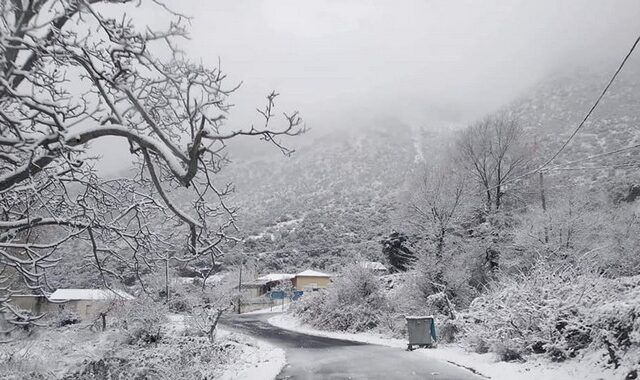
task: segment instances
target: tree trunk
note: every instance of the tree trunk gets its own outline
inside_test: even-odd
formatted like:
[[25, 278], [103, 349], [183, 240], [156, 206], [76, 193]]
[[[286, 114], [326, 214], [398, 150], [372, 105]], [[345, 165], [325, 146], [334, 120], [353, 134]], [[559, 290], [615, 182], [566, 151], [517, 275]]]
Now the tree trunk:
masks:
[[168, 257], [165, 261], [165, 291], [166, 301], [168, 304], [170, 295], [169, 292], [169, 274], [168, 261], [169, 263]]
[[223, 311], [224, 310], [220, 309], [216, 311], [216, 315], [214, 320], [213, 320], [208, 332], [208, 336], [210, 341], [213, 342], [214, 340], [214, 333], [217, 326], [219, 320]]
[[489, 212], [492, 208], [492, 198], [491, 191], [488, 184], [485, 184], [486, 193], [487, 199], [487, 208]]
[[496, 272], [499, 268], [499, 252], [492, 248], [490, 247], [486, 249], [486, 259], [489, 265], [491, 272]]
[[502, 197], [501, 188], [502, 179], [501, 174], [501, 164], [499, 161], [497, 168], [497, 178], [496, 197], [495, 202], [496, 210], [500, 209], [501, 203], [501, 195]]
[[444, 227], [441, 227], [437, 238], [436, 245], [436, 261], [439, 262], [442, 260], [445, 242], [445, 238], [446, 230]]
[[546, 210], [547, 212], [546, 204], [546, 200], [544, 184], [544, 179], [543, 172], [539, 172], [539, 177], [540, 192], [541, 204], [545, 217], [544, 226], [544, 241], [546, 244], [549, 243], [549, 231], [546, 220]]

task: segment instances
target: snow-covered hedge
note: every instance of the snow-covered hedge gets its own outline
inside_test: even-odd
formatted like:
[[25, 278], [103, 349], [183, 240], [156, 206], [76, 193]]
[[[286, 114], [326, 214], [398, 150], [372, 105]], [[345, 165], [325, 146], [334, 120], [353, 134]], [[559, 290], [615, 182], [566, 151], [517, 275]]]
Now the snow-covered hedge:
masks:
[[236, 346], [223, 342], [211, 342], [205, 337], [178, 337], [171, 336], [165, 337], [156, 344], [142, 347], [138, 346], [119, 347], [105, 357], [95, 360], [88, 360], [77, 370], [63, 377], [68, 380], [93, 379], [190, 379], [196, 380], [211, 379], [220, 374], [221, 366], [234, 358], [238, 349]]
[[337, 277], [326, 291], [305, 294], [303, 298], [292, 306], [293, 313], [304, 322], [321, 329], [340, 331], [359, 332], [386, 327], [389, 321], [391, 308], [384, 293], [378, 277], [371, 271], [358, 265], [352, 265], [347, 267], [341, 275]]
[[148, 296], [141, 296], [133, 300], [126, 303], [117, 310], [117, 327], [122, 329], [127, 334], [129, 344], [142, 344], [153, 343], [159, 340], [164, 332], [163, 326], [167, 320], [167, 307], [163, 304], [157, 303]]
[[611, 365], [616, 367], [625, 365], [632, 369], [639, 366], [637, 352], [640, 347], [640, 276], [614, 279], [610, 279], [591, 273], [578, 273], [567, 267], [554, 267], [539, 262], [531, 272], [501, 277], [493, 283], [484, 295], [475, 299], [459, 321], [466, 339], [474, 344], [478, 351], [491, 350], [501, 355], [504, 360], [519, 360], [526, 354], [546, 354], [553, 360], [561, 361], [579, 354], [586, 349], [602, 350]]

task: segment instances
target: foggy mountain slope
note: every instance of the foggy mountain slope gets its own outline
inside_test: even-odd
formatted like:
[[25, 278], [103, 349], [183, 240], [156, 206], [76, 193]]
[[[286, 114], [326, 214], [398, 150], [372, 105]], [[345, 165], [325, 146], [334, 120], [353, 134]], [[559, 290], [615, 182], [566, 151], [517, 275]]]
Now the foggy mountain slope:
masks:
[[408, 126], [398, 122], [386, 120], [375, 126], [349, 129], [322, 136], [290, 157], [271, 157], [230, 164], [224, 177], [234, 182], [236, 189], [234, 201], [242, 210], [239, 223], [246, 238], [243, 248], [245, 252], [260, 255], [267, 266], [275, 269], [300, 268], [306, 265], [328, 270], [340, 267], [340, 257], [352, 256], [357, 253], [367, 256], [378, 255], [380, 250], [379, 241], [382, 235], [390, 232], [389, 224], [395, 201], [416, 163], [415, 137]]
[[[305, 135], [284, 141], [297, 150], [291, 157], [285, 157], [274, 147], [262, 141], [250, 141], [229, 147], [231, 163], [220, 172], [215, 180], [219, 187], [232, 182], [236, 190], [227, 202], [240, 208], [238, 218], [239, 236], [245, 241], [233, 249], [231, 253], [245, 252], [248, 257], [259, 257], [266, 270], [295, 270], [310, 267], [330, 271], [359, 256], [382, 260], [380, 239], [393, 231], [395, 211], [402, 207], [407, 181], [417, 176], [422, 165], [454, 148], [454, 128], [437, 125], [430, 127], [439, 131], [389, 118], [374, 120], [367, 125], [336, 127], [325, 130], [311, 130]], [[536, 162], [543, 162], [557, 150], [583, 117], [610, 77], [610, 73], [581, 72], [554, 76], [532, 88], [506, 107], [515, 113], [531, 134], [535, 142], [532, 154]], [[640, 143], [640, 75], [637, 63], [622, 74], [585, 126], [553, 164], [562, 164], [634, 144]], [[637, 168], [618, 165], [640, 162], [640, 149], [572, 165], [582, 170], [556, 170], [548, 173], [549, 191], [563, 191], [562, 183], [567, 180], [582, 185], [616, 186], [622, 193], [637, 177]], [[180, 200], [179, 191], [172, 199]], [[189, 200], [183, 199], [185, 210]]]
[[[229, 152], [232, 162], [219, 173], [214, 181], [220, 187], [232, 182], [236, 190], [228, 203], [241, 209], [238, 215], [239, 236], [245, 240], [229, 254], [244, 252], [249, 257], [257, 257], [266, 270], [287, 271], [310, 267], [328, 271], [336, 270], [344, 263], [359, 257], [382, 260], [380, 239], [394, 230], [396, 210], [407, 206], [403, 202], [408, 180], [418, 175], [421, 165], [453, 148], [453, 130], [442, 127], [439, 132], [387, 117], [363, 126], [336, 128], [318, 133], [313, 129], [306, 135], [290, 139], [286, 144], [297, 149], [291, 157], [285, 157], [275, 148], [261, 140], [230, 147]], [[553, 77], [539, 84], [508, 106], [529, 130], [536, 140], [534, 155], [540, 163], [552, 155], [575, 127], [598, 95], [610, 74], [595, 75], [585, 73]], [[634, 75], [638, 70], [633, 68], [620, 77], [587, 124], [554, 163], [565, 163], [640, 142], [640, 75]], [[625, 190], [637, 175], [637, 167], [615, 169], [615, 165], [638, 161], [640, 150], [630, 151], [575, 165], [579, 167], [598, 167], [587, 170], [553, 171], [547, 176], [549, 187], [573, 177], [570, 181], [588, 185], [598, 184], [606, 187], [621, 181], [617, 188]], [[175, 233], [175, 225], [157, 227]], [[90, 253], [90, 246], [78, 247], [85, 254]], [[179, 190], [171, 198], [179, 202], [181, 198]], [[183, 208], [188, 210], [189, 199], [182, 199]], [[61, 274], [68, 270], [61, 266]]]
[[[552, 170], [551, 174], [565, 178], [569, 172], [577, 183], [588, 185], [598, 185], [604, 178], [633, 182], [640, 165], [640, 149], [634, 149], [585, 161], [587, 157], [613, 151], [640, 143], [640, 59], [630, 61], [584, 126], [549, 168], [559, 166], [558, 170]], [[540, 163], [553, 156], [577, 126], [595, 101], [612, 75], [611, 70], [597, 72], [583, 71], [561, 76], [555, 76], [541, 83], [511, 105], [510, 109], [516, 113], [519, 119], [531, 133], [535, 142], [533, 154]], [[570, 165], [565, 165], [575, 161], [581, 161]]]
[[[328, 134], [299, 150], [290, 158], [270, 156], [266, 159], [234, 163], [226, 171], [225, 177], [234, 182], [237, 190], [235, 201], [242, 209], [240, 225], [246, 238], [243, 248], [245, 252], [259, 255], [267, 266], [274, 269], [300, 268], [309, 265], [328, 270], [339, 266], [344, 259], [358, 254], [374, 258], [380, 255], [379, 238], [391, 231], [391, 219], [406, 180], [421, 163], [423, 156], [428, 162], [431, 152], [440, 152], [452, 143], [452, 132], [432, 133], [422, 129], [385, 119], [375, 126]], [[508, 106], [531, 133], [535, 142], [532, 154], [536, 161], [543, 162], [557, 150], [583, 117], [610, 77], [609, 73], [580, 72], [551, 78], [539, 84]], [[640, 71], [637, 64], [620, 76], [590, 120], [553, 164], [558, 165], [639, 143], [640, 107]], [[581, 170], [555, 170], [550, 173], [558, 181], [569, 172], [579, 184], [609, 186], [613, 181], [628, 182], [633, 180], [640, 160], [640, 150], [631, 150], [620, 154], [606, 156], [570, 166]]]

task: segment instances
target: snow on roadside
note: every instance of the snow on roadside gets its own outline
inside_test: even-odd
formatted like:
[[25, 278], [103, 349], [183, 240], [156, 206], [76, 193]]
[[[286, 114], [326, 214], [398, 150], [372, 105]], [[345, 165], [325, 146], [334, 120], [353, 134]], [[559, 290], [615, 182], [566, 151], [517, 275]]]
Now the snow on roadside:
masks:
[[[216, 332], [216, 339], [232, 344], [241, 349], [242, 353], [233, 362], [226, 366], [222, 374], [215, 379], [224, 380], [241, 379], [254, 380], [273, 380], [280, 372], [286, 363], [285, 352], [281, 349], [274, 346], [268, 343], [254, 338], [247, 335], [229, 331], [218, 326]], [[168, 317], [171, 333], [178, 334], [185, 330], [187, 316], [174, 314], [169, 314]]]
[[93, 332], [85, 325], [75, 324], [57, 328], [44, 328], [36, 329], [30, 336], [0, 345], [0, 379], [6, 374], [8, 379], [13, 374], [41, 373], [46, 378], [61, 378], [69, 371], [87, 361], [97, 360], [104, 356], [106, 352], [122, 344], [123, 340], [123, 335], [116, 331], [110, 330], [103, 332]]
[[217, 379], [226, 380], [240, 379], [255, 380], [274, 380], [286, 364], [285, 351], [266, 342], [245, 335], [218, 328], [218, 336], [238, 345], [242, 348], [242, 354], [234, 364], [226, 368], [223, 374]]
[[286, 301], [283, 306], [281, 303], [267, 308], [257, 310], [244, 313], [241, 314], [243, 315], [255, 315], [259, 314], [278, 313], [285, 311], [288, 311], [291, 302], [290, 301]]
[[303, 324], [297, 319], [289, 314], [280, 314], [268, 319], [269, 323], [275, 326], [283, 329], [290, 330], [306, 334], [336, 339], [346, 340], [395, 347], [406, 348], [408, 343], [405, 340], [389, 338], [384, 337], [382, 334], [368, 333], [359, 333], [357, 334], [342, 332], [319, 330], [307, 325]]
[[[462, 347], [454, 345], [440, 345], [434, 349], [421, 349], [417, 351], [427, 356], [472, 370], [484, 377], [496, 380], [571, 380], [575, 379], [588, 380], [623, 379], [624, 374], [605, 369], [596, 364], [602, 360], [594, 354], [562, 363], [552, 363], [547, 360], [530, 360], [525, 363], [507, 362], [499, 362], [493, 353], [481, 354], [468, 352]], [[319, 330], [307, 325], [303, 324], [293, 316], [286, 314], [280, 314], [268, 319], [269, 323], [277, 327], [306, 334], [331, 338], [361, 342], [400, 348], [406, 348], [407, 340], [387, 338], [380, 334], [370, 333], [350, 333]]]

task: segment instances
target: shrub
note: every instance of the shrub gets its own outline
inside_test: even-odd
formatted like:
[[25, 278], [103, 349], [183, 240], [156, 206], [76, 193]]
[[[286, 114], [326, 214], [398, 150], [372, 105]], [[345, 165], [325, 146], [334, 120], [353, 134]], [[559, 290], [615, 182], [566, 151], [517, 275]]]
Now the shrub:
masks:
[[75, 312], [66, 310], [63, 310], [58, 314], [56, 319], [55, 320], [55, 324], [57, 327], [61, 327], [80, 323], [81, 321], [80, 317]]
[[182, 294], [178, 293], [174, 293], [171, 297], [169, 301], [168, 306], [169, 311], [176, 313], [191, 313], [193, 306], [188, 297]]
[[461, 326], [467, 341], [481, 351], [487, 349], [497, 353], [504, 360], [519, 360], [527, 354], [544, 354], [554, 361], [561, 361], [575, 356], [587, 348], [602, 350], [609, 355], [611, 363], [616, 367], [622, 365], [631, 352], [640, 348], [640, 277], [607, 279], [592, 273], [581, 273], [561, 267], [557, 268], [540, 262], [527, 274], [503, 276], [492, 284], [484, 295], [475, 299], [467, 312], [461, 316]]
[[67, 380], [94, 379], [187, 379], [200, 380], [216, 378], [223, 364], [238, 356], [237, 346], [227, 343], [212, 343], [207, 338], [185, 337], [168, 337], [157, 345], [145, 347], [132, 346], [119, 348], [110, 354], [102, 358], [85, 362], [81, 367], [66, 374], [63, 378]]
[[[640, 366], [637, 353], [640, 349], [640, 275], [617, 282], [611, 287], [611, 291], [619, 291], [617, 299], [603, 304], [594, 310], [592, 322], [593, 327], [591, 332], [593, 340], [606, 350], [610, 362], [614, 367], [627, 366], [637, 370]], [[634, 362], [633, 358], [632, 352], [636, 352], [636, 358]]]
[[117, 324], [124, 329], [128, 336], [128, 344], [145, 344], [158, 342], [162, 335], [162, 326], [167, 320], [166, 314], [167, 314], [166, 306], [152, 300], [150, 297], [141, 296], [133, 300], [124, 303], [117, 314], [118, 318]]
[[358, 265], [352, 265], [347, 267], [341, 276], [337, 277], [327, 290], [305, 295], [302, 300], [294, 304], [293, 311], [302, 321], [322, 329], [357, 332], [388, 327], [394, 323], [391, 314], [391, 307], [384, 294], [379, 277], [369, 270]]

